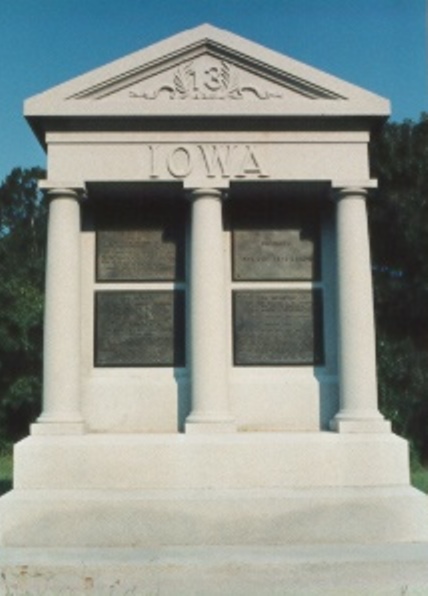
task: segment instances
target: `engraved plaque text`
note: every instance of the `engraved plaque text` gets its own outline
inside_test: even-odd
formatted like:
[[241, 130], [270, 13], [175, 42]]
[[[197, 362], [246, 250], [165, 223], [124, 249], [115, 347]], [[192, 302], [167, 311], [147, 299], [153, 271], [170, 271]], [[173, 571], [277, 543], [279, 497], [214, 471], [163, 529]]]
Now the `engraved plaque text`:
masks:
[[109, 218], [105, 217], [97, 231], [97, 281], [163, 281], [182, 280], [184, 276], [184, 222], [183, 213], [176, 209], [160, 206], [152, 207], [149, 209], [141, 207], [135, 214], [131, 211], [127, 218], [120, 219], [115, 221], [113, 212]]
[[265, 212], [254, 209], [237, 211], [234, 218], [233, 231], [233, 277], [235, 281], [254, 280], [313, 280], [319, 276], [319, 229], [317, 216], [307, 211], [289, 213], [286, 208], [270, 210], [266, 208]]
[[184, 291], [98, 291], [96, 295], [95, 366], [117, 366], [126, 367], [139, 366], [143, 367], [168, 366], [181, 367], [185, 365], [185, 352]]
[[234, 330], [234, 364], [239, 365], [300, 365], [321, 364], [323, 360], [322, 337], [322, 298], [320, 290], [244, 290], [233, 292]]

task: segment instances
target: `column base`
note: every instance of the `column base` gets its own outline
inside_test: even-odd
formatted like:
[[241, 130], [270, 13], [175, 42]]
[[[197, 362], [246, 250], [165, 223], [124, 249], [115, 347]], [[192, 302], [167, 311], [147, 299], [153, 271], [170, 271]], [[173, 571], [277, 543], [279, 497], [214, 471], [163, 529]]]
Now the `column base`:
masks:
[[350, 433], [387, 433], [391, 432], [391, 423], [380, 415], [380, 413], [375, 413], [371, 416], [361, 417], [357, 415], [339, 413], [337, 416], [330, 421], [330, 429], [337, 432]]
[[221, 433], [231, 433], [236, 432], [237, 428], [234, 420], [229, 417], [210, 417], [191, 415], [187, 419], [185, 425], [185, 432], [189, 434]]
[[30, 429], [31, 435], [81, 435], [85, 433], [85, 428], [83, 422], [73, 421], [66, 421], [62, 422], [58, 421], [54, 421], [50, 422], [39, 419], [36, 423], [31, 424]]

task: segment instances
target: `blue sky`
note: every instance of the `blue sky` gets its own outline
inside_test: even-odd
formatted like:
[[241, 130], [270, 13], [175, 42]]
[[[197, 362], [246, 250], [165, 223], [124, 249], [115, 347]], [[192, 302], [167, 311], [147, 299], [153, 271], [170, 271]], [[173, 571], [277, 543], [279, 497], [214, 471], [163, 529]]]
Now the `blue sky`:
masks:
[[386, 97], [392, 101], [392, 120], [399, 121], [408, 118], [418, 121], [421, 111], [428, 111], [427, 54], [426, 37], [427, 21], [425, 0], [2, 0], [0, 15], [0, 181], [15, 167], [45, 166], [45, 156], [22, 116], [22, 106], [24, 99], [171, 35], [206, 22], [228, 30]]

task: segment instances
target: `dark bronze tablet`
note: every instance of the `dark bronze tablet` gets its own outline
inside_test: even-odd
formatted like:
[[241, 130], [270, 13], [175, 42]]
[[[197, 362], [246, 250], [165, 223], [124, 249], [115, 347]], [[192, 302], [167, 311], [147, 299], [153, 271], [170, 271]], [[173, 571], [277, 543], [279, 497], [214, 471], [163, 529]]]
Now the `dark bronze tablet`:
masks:
[[319, 238], [319, 215], [316, 209], [299, 209], [269, 201], [261, 201], [256, 205], [247, 205], [243, 202], [232, 207], [232, 257], [233, 277], [234, 281], [284, 281], [313, 280], [319, 278], [320, 245]]
[[181, 205], [159, 202], [128, 207], [128, 211], [119, 211], [118, 206], [107, 209], [97, 217], [96, 250], [96, 277], [98, 282], [120, 282], [171, 281], [184, 279], [184, 257], [185, 213]]
[[244, 290], [233, 292], [234, 365], [302, 365], [321, 364], [323, 359], [322, 338], [322, 298], [320, 290]]
[[95, 354], [95, 366], [128, 367], [172, 366], [179, 367], [185, 366], [185, 334], [184, 291], [96, 291]]

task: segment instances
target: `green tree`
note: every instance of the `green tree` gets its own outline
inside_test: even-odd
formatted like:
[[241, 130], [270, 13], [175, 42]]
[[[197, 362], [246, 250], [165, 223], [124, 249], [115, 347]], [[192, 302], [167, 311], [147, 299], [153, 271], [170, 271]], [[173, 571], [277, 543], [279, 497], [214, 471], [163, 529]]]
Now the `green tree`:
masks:
[[42, 195], [37, 186], [38, 179], [45, 176], [41, 168], [25, 169], [15, 168], [6, 178], [0, 187], [0, 390], [0, 433], [4, 438], [15, 440], [28, 433], [28, 425], [36, 417], [40, 410], [42, 347], [43, 288], [46, 221], [46, 206]]
[[375, 306], [378, 331], [378, 365], [381, 408], [392, 421], [395, 430], [410, 439], [424, 464], [428, 464], [428, 216], [428, 116], [424, 113], [417, 123], [409, 121], [387, 124], [374, 138], [372, 144], [372, 161], [373, 173], [379, 180], [379, 191], [376, 197], [370, 204], [370, 217], [374, 274]]

